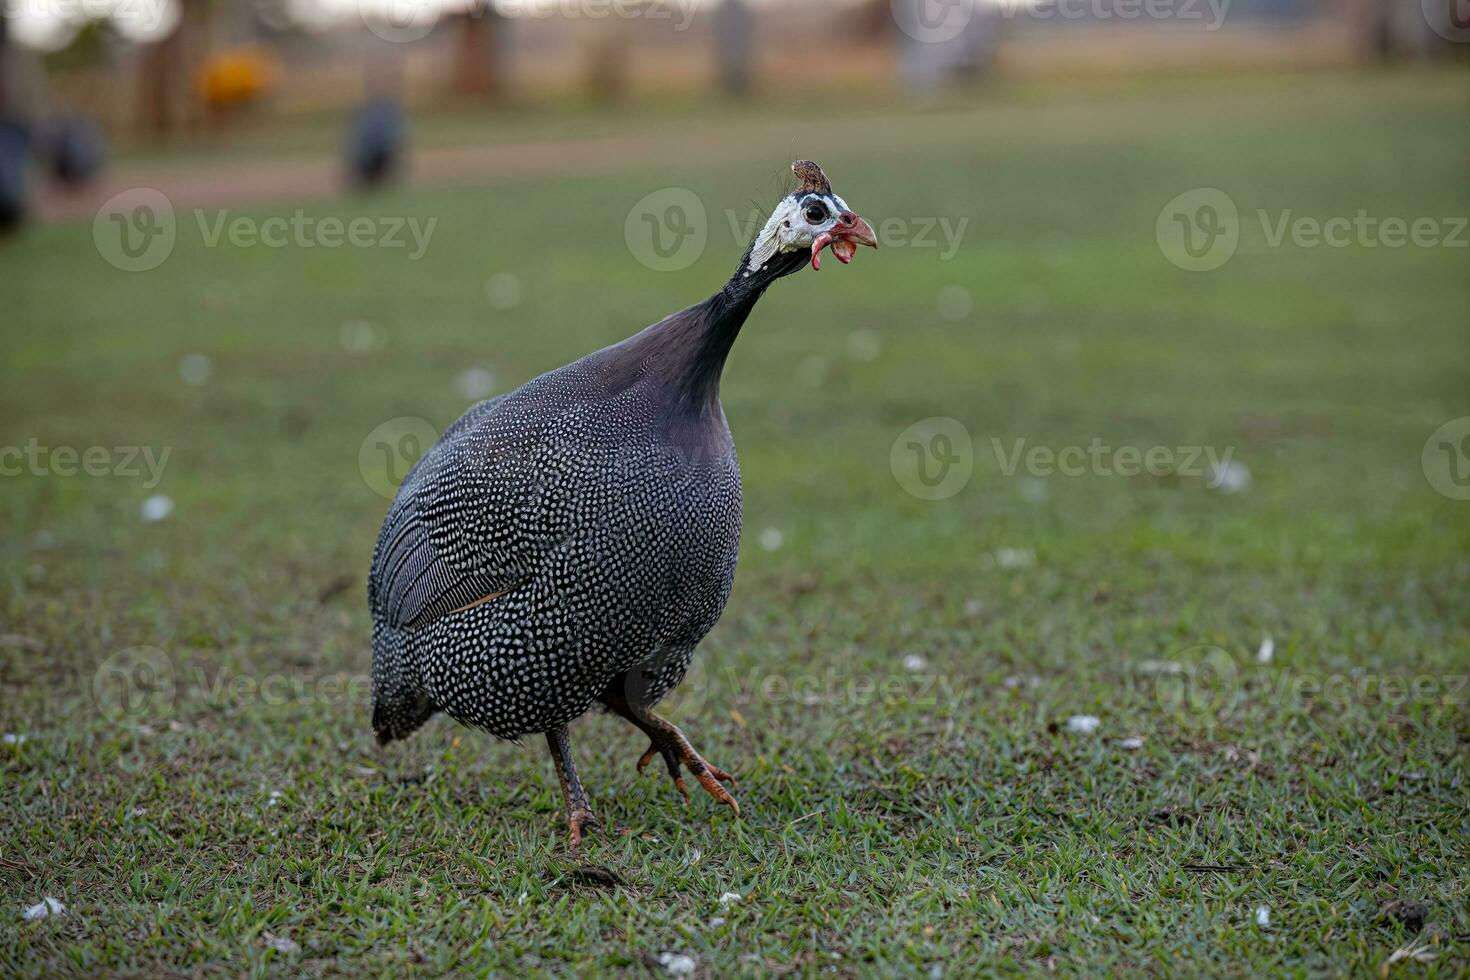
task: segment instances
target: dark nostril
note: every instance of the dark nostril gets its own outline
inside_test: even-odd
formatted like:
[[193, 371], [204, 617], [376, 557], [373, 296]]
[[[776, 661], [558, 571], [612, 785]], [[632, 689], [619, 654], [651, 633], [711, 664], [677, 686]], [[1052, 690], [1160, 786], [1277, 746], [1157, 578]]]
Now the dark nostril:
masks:
[[856, 216], [852, 213], [848, 212], [844, 212], [841, 216], [841, 220], [846, 224], [852, 224], [854, 221]]

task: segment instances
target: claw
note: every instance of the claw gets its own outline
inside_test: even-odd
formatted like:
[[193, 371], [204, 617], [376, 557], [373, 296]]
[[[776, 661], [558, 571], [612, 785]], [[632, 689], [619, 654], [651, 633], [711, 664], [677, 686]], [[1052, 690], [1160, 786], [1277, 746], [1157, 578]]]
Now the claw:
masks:
[[689, 792], [681, 771], [681, 766], [688, 769], [706, 792], [718, 802], [728, 806], [736, 814], [740, 813], [739, 803], [720, 783], [728, 783], [733, 789], [736, 785], [734, 777], [729, 773], [708, 763], [695, 751], [686, 738], [676, 727], [669, 725], [667, 730], [660, 730], [650, 738], [650, 746], [638, 760], [637, 769], [640, 773], [651, 763], [656, 755], [662, 756], [676, 789], [688, 804]]
[[718, 802], [730, 807], [733, 812], [738, 815], [740, 811], [738, 802], [721, 784], [720, 780], [728, 781], [734, 786], [732, 777], [727, 773], [710, 767], [706, 764], [704, 769], [696, 772], [691, 766], [691, 770], [703, 788]]
[[570, 849], [578, 850], [585, 831], [594, 831], [600, 829], [600, 823], [592, 812], [586, 809], [574, 809], [568, 813]]

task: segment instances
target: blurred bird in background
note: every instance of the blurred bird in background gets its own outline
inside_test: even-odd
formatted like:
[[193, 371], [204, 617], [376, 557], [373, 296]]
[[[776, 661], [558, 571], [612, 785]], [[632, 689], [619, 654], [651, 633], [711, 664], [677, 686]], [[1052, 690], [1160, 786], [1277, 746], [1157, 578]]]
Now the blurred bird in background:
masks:
[[738, 803], [722, 784], [733, 777], [702, 759], [682, 732], [651, 709], [683, 679], [697, 645], [719, 619], [733, 584], [741, 525], [741, 482], [734, 445], [718, 395], [725, 358], [755, 304], [770, 285], [810, 263], [815, 270], [826, 247], [845, 265], [861, 244], [877, 247], [873, 229], [838, 197], [818, 165], [800, 160], [791, 166], [800, 186], [780, 200], [727, 282], [716, 294], [620, 342], [472, 408], [419, 460], [400, 487], [378, 539], [369, 577], [369, 603], [374, 620], [373, 726], [381, 744], [406, 737], [437, 711], [506, 739], [545, 732], [565, 797], [572, 846], [596, 823], [573, 762], [567, 726], [597, 702], [628, 721], [651, 740], [637, 768], [661, 757], [678, 790], [687, 797], [681, 766], [714, 798], [738, 813]]
[[64, 188], [70, 190], [81, 189], [97, 178], [105, 167], [107, 158], [107, 144], [104, 134], [94, 120], [78, 115], [58, 117], [44, 126], [40, 135], [38, 149], [53, 180]]
[[12, 232], [23, 223], [27, 212], [26, 187], [26, 173], [30, 160], [30, 141], [27, 128], [18, 120], [0, 117], [0, 233]]
[[396, 102], [386, 98], [377, 98], [361, 106], [353, 115], [349, 129], [347, 157], [349, 183], [359, 188], [369, 188], [382, 184], [397, 175], [402, 166], [406, 140], [406, 124], [403, 111]]

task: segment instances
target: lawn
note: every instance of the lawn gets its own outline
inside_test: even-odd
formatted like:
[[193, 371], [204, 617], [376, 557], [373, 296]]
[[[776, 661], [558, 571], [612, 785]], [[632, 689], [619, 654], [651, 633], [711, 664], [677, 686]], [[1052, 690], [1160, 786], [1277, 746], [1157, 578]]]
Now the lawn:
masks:
[[[721, 110], [716, 125], [683, 105], [659, 116], [657, 133], [687, 127], [688, 153], [586, 163], [586, 172], [252, 207], [230, 216], [437, 220], [426, 249], [217, 243], [181, 203], [174, 251], [152, 272], [125, 273], [102, 259], [89, 221], [39, 227], [0, 249], [0, 446], [48, 450], [0, 483], [0, 974], [539, 973], [611, 968], [729, 973], [1128, 973], [1464, 975], [1470, 968], [1470, 685], [1470, 502], [1443, 495], [1431, 432], [1470, 413], [1470, 248], [1353, 240], [1341, 248], [1273, 234], [1284, 219], [1431, 218], [1446, 236], [1469, 209], [1463, 72], [1166, 79], [1099, 92], [1043, 86], [903, 113], [887, 106]], [[572, 728], [582, 774], [607, 832], [568, 852], [555, 777], [540, 737], [506, 745], [438, 718], [409, 742], [378, 750], [368, 729], [366, 568], [385, 508], [377, 440], [411, 454], [407, 416], [442, 430], [484, 390], [504, 391], [711, 293], [742, 249], [727, 216], [770, 204], [786, 160], [798, 153], [821, 161], [846, 201], [886, 233], [883, 248], [779, 283], [761, 303], [727, 365], [723, 397], [745, 470], [745, 539], [734, 597], [668, 710], [709, 760], [738, 774], [740, 817], [633, 768], [646, 742], [614, 718], [590, 715]], [[1240, 213], [1237, 252], [1212, 272], [1176, 268], [1155, 237], [1164, 203], [1194, 187], [1224, 190]], [[692, 191], [706, 211], [707, 246], [687, 269], [650, 270], [624, 240], [634, 203], [669, 186]], [[1079, 476], [1054, 471], [1046, 453], [1088, 460]], [[23, 920], [47, 896], [66, 913]]]

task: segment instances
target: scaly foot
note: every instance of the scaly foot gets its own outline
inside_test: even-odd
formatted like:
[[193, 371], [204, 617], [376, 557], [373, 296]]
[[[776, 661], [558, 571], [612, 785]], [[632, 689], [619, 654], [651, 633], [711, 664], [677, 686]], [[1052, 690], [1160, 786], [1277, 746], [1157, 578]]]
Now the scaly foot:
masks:
[[740, 812], [739, 803], [720, 783], [729, 783], [733, 789], [736, 782], [731, 774], [705, 761], [690, 744], [686, 736], [674, 725], [650, 713], [645, 719], [650, 729], [650, 746], [636, 764], [640, 774], [657, 754], [662, 757], [676, 788], [688, 802], [689, 795], [680, 770], [681, 765], [689, 771], [706, 791], [718, 802], [729, 806], [736, 815]]
[[600, 830], [600, 823], [591, 810], [584, 807], [580, 808], [573, 806], [568, 812], [569, 836], [569, 847], [574, 850], [578, 849], [585, 833]]
[[585, 832], [598, 829], [600, 825], [591, 810], [584, 790], [577, 775], [571, 754], [568, 732], [566, 726], [561, 726], [545, 733], [566, 802], [570, 848], [577, 850]]

